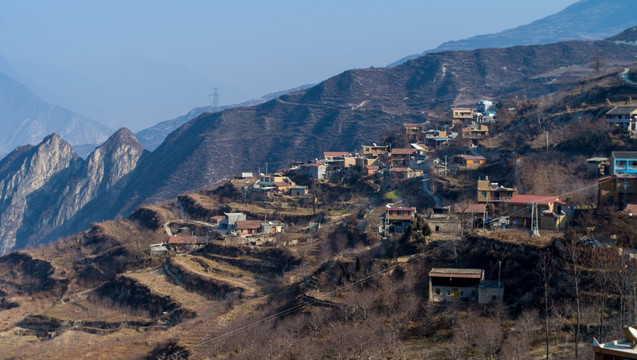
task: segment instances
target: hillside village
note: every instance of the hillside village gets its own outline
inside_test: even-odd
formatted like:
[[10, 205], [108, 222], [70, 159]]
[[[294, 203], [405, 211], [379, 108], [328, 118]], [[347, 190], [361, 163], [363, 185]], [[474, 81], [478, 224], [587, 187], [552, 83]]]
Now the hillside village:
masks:
[[634, 223], [637, 212], [637, 102], [637, 88], [625, 77], [637, 74], [635, 67], [630, 72], [617, 67], [588, 74], [572, 90], [530, 99], [523, 97], [476, 101], [422, 114], [421, 122], [410, 118], [397, 127], [387, 127], [380, 138], [348, 148], [332, 147], [274, 170], [267, 160], [257, 169], [240, 166], [233, 179], [165, 201], [141, 205], [126, 218], [91, 223], [90, 229], [35, 248], [13, 252], [0, 258], [0, 349], [11, 358], [240, 359], [269, 358], [308, 359], [344, 358], [439, 359], [483, 358], [488, 359], [584, 359], [637, 358], [630, 325], [637, 323], [637, 234]]
[[[435, 246], [464, 239], [474, 243], [511, 244], [547, 249], [556, 246], [572, 252], [576, 243], [590, 256], [617, 247], [622, 262], [633, 271], [633, 237], [610, 229], [600, 229], [601, 223], [586, 222], [603, 213], [610, 223], [630, 220], [637, 207], [637, 194], [631, 185], [637, 171], [637, 151], [611, 151], [608, 157], [576, 158], [576, 166], [587, 181], [560, 193], [554, 191], [530, 193], [523, 190], [524, 184], [509, 176], [508, 164], [518, 165], [526, 158], [514, 151], [495, 153], [488, 145], [497, 137], [498, 111], [513, 113], [516, 109], [482, 99], [475, 108], [451, 108], [445, 117], [422, 123], [404, 123], [401, 128], [393, 129], [377, 142], [363, 145], [357, 149], [331, 149], [309, 161], [295, 161], [284, 169], [237, 173], [233, 179], [209, 193], [218, 196], [217, 208], [210, 208], [206, 194], [180, 196], [180, 219], [165, 224], [166, 237], [163, 242], [150, 245], [150, 254], [156, 257], [192, 256], [216, 241], [233, 246], [295, 249], [308, 246], [323, 237], [321, 228], [333, 228], [357, 212], [360, 219], [351, 224], [364, 239], [365, 251], [407, 240], [421, 246]], [[427, 280], [424, 300], [434, 304], [475, 304], [487, 307], [519, 303], [515, 282], [501, 277], [502, 260], [493, 261], [475, 269], [476, 260], [463, 262], [455, 254], [455, 260], [429, 269], [423, 276]], [[609, 133], [624, 133], [631, 138], [637, 118], [637, 107], [628, 100], [622, 104], [608, 103], [600, 121]], [[308, 306], [337, 306], [338, 301], [321, 296], [319, 291], [314, 296], [304, 295]], [[596, 352], [602, 353], [607, 348], [637, 354], [629, 345], [615, 341], [598, 346]], [[619, 328], [599, 327], [595, 336], [600, 339], [617, 339]], [[347, 256], [354, 235], [348, 234], [347, 244], [339, 244], [332, 251], [339, 257]], [[548, 251], [526, 271], [537, 275]], [[412, 261], [415, 255], [396, 257], [399, 263]], [[571, 253], [563, 261], [580, 261]], [[565, 347], [557, 358], [569, 358]], [[587, 353], [592, 350], [581, 345], [579, 351]], [[567, 319], [562, 330], [572, 326]], [[633, 307], [626, 311], [632, 315], [637, 308]], [[550, 145], [546, 134], [546, 152]], [[506, 179], [497, 183], [491, 178]], [[551, 305], [545, 301], [546, 313]], [[554, 245], [557, 238], [563, 245]], [[504, 351], [499, 347], [491, 351]]]

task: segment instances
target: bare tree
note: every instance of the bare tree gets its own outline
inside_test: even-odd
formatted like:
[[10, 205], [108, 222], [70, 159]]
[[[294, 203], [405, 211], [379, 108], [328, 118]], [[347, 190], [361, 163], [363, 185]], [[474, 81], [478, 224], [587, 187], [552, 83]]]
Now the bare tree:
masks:
[[574, 332], [575, 359], [578, 359], [578, 348], [581, 320], [581, 302], [580, 285], [582, 277], [581, 257], [581, 253], [575, 241], [575, 234], [571, 233], [566, 239], [566, 253], [568, 264], [567, 268], [569, 269], [570, 276], [574, 292], [576, 322]]
[[542, 294], [542, 298], [544, 307], [545, 331], [546, 360], [549, 360], [550, 342], [549, 337], [550, 331], [549, 322], [551, 306], [550, 302], [551, 300], [551, 282], [553, 275], [552, 262], [553, 258], [549, 249], [544, 254], [540, 254], [536, 266], [536, 274], [540, 282]]
[[604, 70], [606, 66], [606, 62], [602, 55], [598, 50], [592, 57], [591, 62], [591, 66], [596, 73], [598, 73]]

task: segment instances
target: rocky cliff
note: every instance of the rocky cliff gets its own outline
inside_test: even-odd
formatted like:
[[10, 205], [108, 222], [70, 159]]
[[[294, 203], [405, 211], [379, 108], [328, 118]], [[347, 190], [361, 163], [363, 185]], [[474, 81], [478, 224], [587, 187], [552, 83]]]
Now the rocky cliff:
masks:
[[1, 250], [4, 253], [12, 249], [33, 246], [52, 239], [57, 235], [63, 235], [73, 232], [69, 230], [76, 221], [76, 215], [101, 195], [112, 191], [136, 165], [144, 150], [131, 132], [126, 129], [120, 129], [106, 142], [89, 155], [86, 161], [78, 157], [72, 147], [57, 134], [49, 136], [37, 146], [18, 148], [0, 163], [0, 184], [2, 191], [0, 214], [0, 235], [3, 240]]

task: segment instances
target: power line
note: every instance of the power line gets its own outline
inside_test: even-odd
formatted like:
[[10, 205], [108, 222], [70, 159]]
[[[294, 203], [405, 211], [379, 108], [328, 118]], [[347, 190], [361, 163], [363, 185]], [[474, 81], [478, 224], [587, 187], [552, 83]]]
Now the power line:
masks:
[[[269, 316], [225, 333], [191, 346], [191, 349], [199, 348], [210, 343], [236, 334], [257, 326], [268, 321], [276, 319], [292, 313], [320, 301], [320, 300], [316, 298]], [[446, 249], [448, 247], [455, 246], [454, 241], [451, 241], [446, 244], [431, 250], [430, 252], [424, 252], [416, 255], [404, 263], [396, 264], [388, 268], [368, 276], [355, 282], [351, 283], [329, 292], [324, 295], [326, 297], [332, 296], [366, 282], [376, 277], [394, 270], [404, 264], [411, 263], [426, 256], [431, 255], [435, 252]], [[176, 358], [180, 355], [185, 353], [188, 349], [185, 349], [166, 356], [165, 359]]]

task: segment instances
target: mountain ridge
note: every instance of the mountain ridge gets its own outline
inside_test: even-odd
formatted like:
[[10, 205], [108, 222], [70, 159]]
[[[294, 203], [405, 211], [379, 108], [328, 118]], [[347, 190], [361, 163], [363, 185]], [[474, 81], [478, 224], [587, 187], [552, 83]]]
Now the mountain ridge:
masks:
[[572, 40], [600, 40], [620, 32], [629, 27], [637, 25], [637, 3], [629, 0], [581, 0], [554, 14], [550, 15], [531, 23], [491, 34], [478, 35], [465, 39], [444, 42], [437, 47], [419, 54], [410, 55], [388, 65], [392, 67], [432, 52], [436, 52], [452, 50], [472, 50], [482, 48], [507, 47], [521, 45], [531, 45], [544, 44]]
[[98, 143], [105, 141], [112, 132], [109, 128], [93, 120], [78, 115], [67, 109], [47, 103], [25, 86], [0, 71], [0, 120], [3, 124], [3, 131], [0, 135], [0, 154], [6, 154], [19, 145], [30, 144], [38, 144], [42, 138], [51, 133], [57, 133], [72, 145], [81, 145], [89, 142]]

